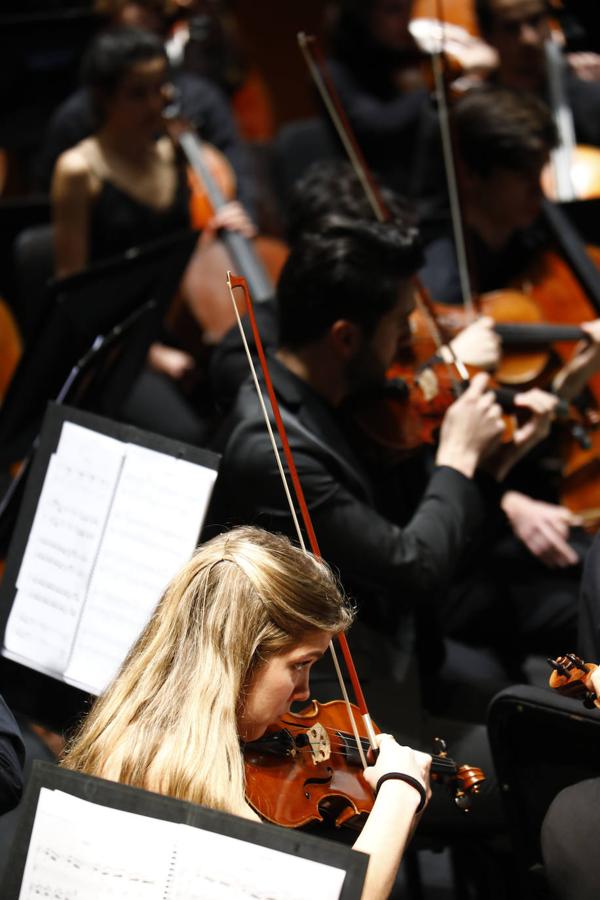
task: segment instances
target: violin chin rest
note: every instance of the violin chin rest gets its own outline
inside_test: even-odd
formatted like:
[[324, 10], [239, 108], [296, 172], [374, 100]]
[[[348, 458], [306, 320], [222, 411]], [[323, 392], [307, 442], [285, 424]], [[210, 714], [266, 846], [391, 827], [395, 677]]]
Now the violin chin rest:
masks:
[[357, 812], [353, 805], [346, 799], [340, 796], [333, 795], [320, 800], [318, 807], [319, 812], [323, 817], [323, 825], [338, 828], [345, 827], [357, 832], [361, 831], [367, 819], [367, 814]]

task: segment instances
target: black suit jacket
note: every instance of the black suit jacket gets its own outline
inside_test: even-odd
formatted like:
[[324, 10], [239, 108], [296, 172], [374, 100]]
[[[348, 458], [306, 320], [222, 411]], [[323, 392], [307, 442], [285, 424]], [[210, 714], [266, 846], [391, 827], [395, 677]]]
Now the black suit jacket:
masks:
[[[338, 415], [308, 386], [273, 358], [270, 370], [304, 491], [324, 558], [339, 571], [343, 586], [359, 604], [360, 627], [352, 630], [353, 647], [362, 628], [383, 638], [385, 646], [362, 641], [367, 660], [361, 662], [361, 671], [403, 674], [413, 640], [413, 613], [416, 605], [425, 604], [449, 584], [483, 522], [486, 502], [479, 485], [451, 468], [437, 468], [423, 487], [423, 497], [402, 528], [380, 511], [374, 479], [349, 442]], [[295, 537], [292, 520], [253, 385], [244, 384], [225, 428], [215, 443], [224, 456], [204, 531], [207, 536], [236, 524], [254, 524]], [[396, 521], [404, 518], [400, 509]]]

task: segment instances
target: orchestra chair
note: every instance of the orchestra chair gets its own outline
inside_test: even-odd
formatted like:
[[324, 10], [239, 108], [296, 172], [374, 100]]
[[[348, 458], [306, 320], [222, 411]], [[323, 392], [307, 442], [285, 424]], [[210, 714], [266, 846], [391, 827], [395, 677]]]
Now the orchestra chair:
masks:
[[531, 900], [550, 897], [544, 876], [540, 842], [540, 831], [543, 819], [553, 799], [563, 788], [588, 778], [600, 775], [600, 709], [585, 709], [581, 702], [560, 695], [548, 688], [517, 685], [502, 691], [493, 698], [488, 711], [488, 733], [498, 781], [507, 818], [517, 871], [518, 880], [513, 897]]
[[18, 299], [19, 319], [24, 336], [27, 340], [33, 334], [44, 312], [49, 280], [54, 276], [54, 257], [53, 228], [51, 224], [40, 224], [25, 229], [16, 237], [14, 245], [14, 257], [15, 277]]

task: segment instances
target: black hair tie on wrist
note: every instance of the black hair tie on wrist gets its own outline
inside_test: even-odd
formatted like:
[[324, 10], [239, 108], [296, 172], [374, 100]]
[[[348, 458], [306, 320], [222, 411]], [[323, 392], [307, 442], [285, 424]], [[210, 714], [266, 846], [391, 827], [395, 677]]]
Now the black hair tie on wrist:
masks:
[[426, 790], [419, 780], [408, 774], [397, 772], [388, 772], [380, 777], [377, 782], [375, 790], [375, 795], [377, 795], [382, 784], [386, 781], [391, 779], [404, 781], [415, 789], [420, 794], [420, 801], [414, 814], [419, 813], [425, 806], [427, 798]]

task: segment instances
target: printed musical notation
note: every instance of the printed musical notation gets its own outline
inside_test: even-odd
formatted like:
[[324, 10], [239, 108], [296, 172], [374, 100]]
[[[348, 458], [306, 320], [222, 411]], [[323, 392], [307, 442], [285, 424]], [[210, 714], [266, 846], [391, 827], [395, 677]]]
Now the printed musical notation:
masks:
[[170, 578], [193, 551], [217, 474], [215, 470], [94, 432], [65, 421], [57, 448], [50, 460], [17, 581], [17, 590], [5, 633], [4, 655], [98, 695], [116, 672], [151, 613]]
[[91, 900], [117, 898], [124, 900], [251, 900], [301, 900], [314, 895], [317, 884], [319, 900], [337, 900], [346, 874], [342, 869], [207, 830], [106, 807], [74, 797], [61, 791], [41, 788], [19, 899], [30, 900], [46, 897], [58, 900]]

